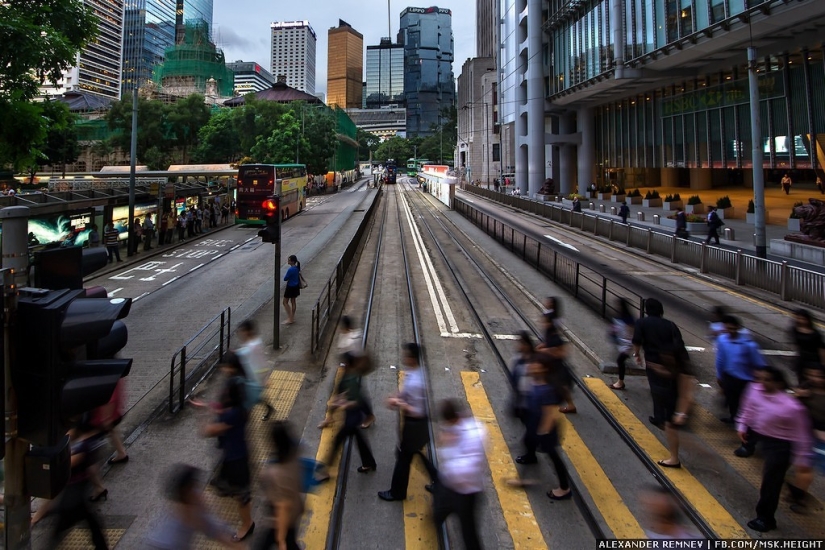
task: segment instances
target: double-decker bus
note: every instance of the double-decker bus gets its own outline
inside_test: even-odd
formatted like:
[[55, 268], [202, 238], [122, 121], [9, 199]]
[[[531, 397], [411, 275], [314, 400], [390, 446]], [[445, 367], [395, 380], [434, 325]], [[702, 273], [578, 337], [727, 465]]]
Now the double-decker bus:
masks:
[[271, 195], [279, 195], [282, 221], [303, 210], [306, 204], [306, 191], [307, 177], [306, 166], [302, 164], [246, 164], [239, 167], [238, 173], [237, 194], [235, 214], [235, 224], [242, 224], [263, 225], [265, 221], [263, 203], [266, 198]]
[[413, 177], [417, 176], [418, 172], [422, 169], [424, 165], [433, 163], [429, 160], [425, 159], [410, 158], [407, 162], [407, 174], [409, 177]]

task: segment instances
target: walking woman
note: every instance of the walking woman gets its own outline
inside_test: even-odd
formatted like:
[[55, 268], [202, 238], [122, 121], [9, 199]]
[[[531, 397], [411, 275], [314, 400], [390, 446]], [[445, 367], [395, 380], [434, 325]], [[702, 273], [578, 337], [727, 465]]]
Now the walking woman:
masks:
[[748, 443], [748, 429], [755, 431], [764, 456], [763, 476], [756, 508], [757, 517], [746, 524], [755, 531], [764, 532], [776, 529], [775, 515], [786, 473], [792, 463], [798, 473], [807, 473], [811, 467], [813, 443], [810, 418], [806, 409], [797, 399], [787, 393], [787, 383], [782, 372], [770, 365], [755, 372], [755, 381], [748, 386], [737, 420], [737, 430], [743, 445]]
[[[510, 371], [510, 380], [513, 391], [512, 404], [513, 415], [526, 425], [528, 420], [530, 398], [533, 388], [532, 378], [528, 372], [529, 364], [535, 353], [534, 346], [529, 334], [525, 330], [519, 333], [518, 352], [512, 361]], [[533, 464], [537, 463], [535, 440], [525, 436], [524, 441], [525, 453], [515, 459], [518, 464]]]
[[251, 504], [249, 458], [249, 453], [245, 436], [248, 414], [244, 406], [245, 392], [244, 383], [236, 376], [232, 376], [228, 381], [222, 395], [216, 417], [203, 428], [203, 435], [207, 437], [217, 437], [223, 454], [219, 476], [226, 488], [226, 493], [237, 498], [241, 523], [240, 529], [232, 539], [238, 542], [245, 540], [253, 533], [255, 526], [251, 516]]
[[618, 352], [617, 362], [618, 372], [618, 381], [610, 386], [613, 390], [625, 390], [626, 361], [630, 358], [633, 349], [632, 340], [635, 322], [628, 303], [624, 298], [619, 298], [617, 308], [617, 314], [613, 319], [610, 334], [616, 344]]
[[559, 408], [560, 413], [573, 414], [578, 412], [572, 398], [572, 376], [565, 361], [568, 354], [567, 343], [562, 339], [558, 322], [558, 310], [556, 301], [554, 313], [544, 313], [544, 341], [535, 347], [537, 351], [549, 356], [551, 362], [555, 385], [565, 405]]
[[287, 270], [283, 280], [287, 282], [283, 298], [283, 305], [287, 314], [287, 319], [284, 324], [289, 325], [294, 324], [294, 320], [296, 309], [296, 299], [300, 294], [301, 281], [300, 272], [300, 263], [295, 255], [289, 255], [288, 260], [289, 267]]
[[330, 476], [325, 465], [329, 465], [347, 437], [355, 437], [362, 464], [357, 469], [358, 473], [368, 473], [376, 470], [376, 463], [368, 443], [359, 427], [364, 419], [364, 414], [361, 399], [361, 377], [356, 367], [356, 357], [349, 353], [345, 353], [342, 357], [344, 364], [344, 371], [336, 391], [337, 396], [333, 401], [332, 406], [344, 410], [345, 414], [344, 424], [336, 435], [333, 445], [319, 470], [318, 481], [326, 481]]
[[794, 311], [794, 323], [791, 329], [791, 335], [797, 349], [798, 355], [795, 366], [795, 371], [800, 385], [805, 382], [805, 370], [808, 365], [813, 364], [825, 364], [825, 343], [821, 334], [815, 327], [810, 312], [801, 308]]
[[287, 424], [283, 422], [274, 422], [270, 434], [274, 455], [261, 472], [260, 480], [265, 493], [272, 525], [264, 532], [264, 536], [252, 547], [256, 550], [269, 550], [274, 546], [280, 550], [301, 550], [296, 539], [304, 509], [304, 502], [302, 482], [303, 474], [299, 454], [299, 444], [290, 434]]

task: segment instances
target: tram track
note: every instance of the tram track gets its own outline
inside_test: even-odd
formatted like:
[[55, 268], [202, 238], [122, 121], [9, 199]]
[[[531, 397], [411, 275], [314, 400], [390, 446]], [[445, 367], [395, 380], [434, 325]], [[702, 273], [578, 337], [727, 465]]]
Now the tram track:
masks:
[[[425, 228], [459, 289], [469, 310], [476, 321], [485, 342], [492, 351], [497, 365], [507, 375], [509, 370], [503, 354], [501, 344], [488, 329], [482, 318], [480, 301], [468, 293], [468, 274], [462, 274], [456, 263], [445, 250], [431, 224], [430, 218], [458, 249], [476, 271], [477, 279], [487, 286], [487, 295], [496, 297], [504, 308], [510, 311], [532, 334], [535, 339], [540, 339], [540, 332], [521, 307], [514, 304], [528, 302], [536, 309], [536, 300], [521, 287], [496, 284], [496, 276], [488, 271], [471, 251], [475, 244], [464, 245], [461, 241], [469, 239], [453, 223], [453, 229], [446, 227], [445, 217], [435, 215], [430, 203], [415, 191], [407, 195], [417, 197], [409, 202], [415, 204], [418, 213], [416, 217]], [[704, 538], [719, 539], [712, 527], [663, 473], [656, 464], [581, 379], [578, 375], [572, 373], [575, 384], [652, 476], [676, 501], [685, 515]], [[579, 510], [595, 539], [607, 538], [596, 514], [582, 497], [582, 489], [571, 483], [575, 501]], [[515, 289], [521, 296], [508, 295], [504, 288]], [[413, 186], [402, 183], [414, 191]]]

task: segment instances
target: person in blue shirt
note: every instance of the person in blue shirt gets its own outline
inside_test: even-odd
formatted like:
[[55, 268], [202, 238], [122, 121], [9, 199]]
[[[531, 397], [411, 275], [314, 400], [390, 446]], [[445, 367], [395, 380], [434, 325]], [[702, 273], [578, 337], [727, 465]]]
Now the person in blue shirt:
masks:
[[286, 281], [286, 286], [283, 299], [283, 305], [287, 314], [287, 319], [284, 324], [289, 325], [293, 324], [296, 310], [296, 299], [300, 294], [301, 281], [300, 278], [300, 263], [295, 255], [288, 256], [288, 268], [283, 280]]
[[753, 380], [754, 371], [767, 365], [758, 346], [746, 331], [742, 330], [740, 322], [735, 316], [726, 315], [720, 320], [726, 329], [717, 340], [716, 369], [718, 385], [722, 388], [730, 414], [730, 422], [734, 421], [738, 413], [741, 397], [747, 384]]

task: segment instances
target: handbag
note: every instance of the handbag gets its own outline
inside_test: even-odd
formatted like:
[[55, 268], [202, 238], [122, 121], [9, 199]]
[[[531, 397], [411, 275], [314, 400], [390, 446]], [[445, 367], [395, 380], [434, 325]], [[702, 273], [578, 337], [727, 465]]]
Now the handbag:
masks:
[[299, 277], [300, 281], [299, 285], [301, 289], [304, 289], [308, 287], [308, 285], [306, 281], [301, 273], [299, 273]]

